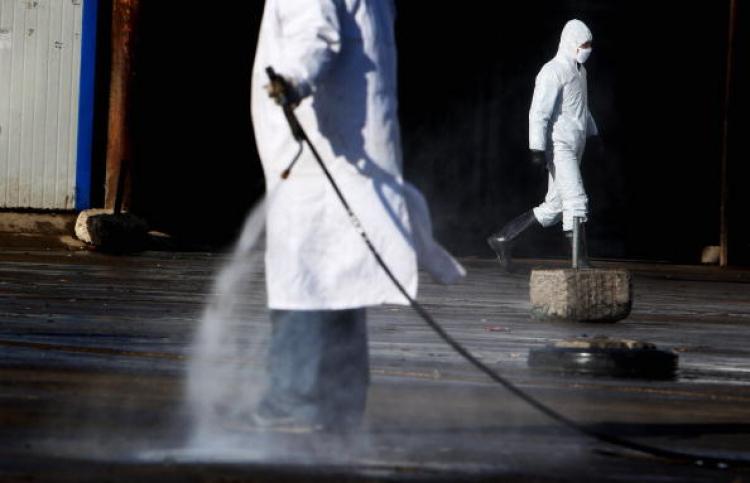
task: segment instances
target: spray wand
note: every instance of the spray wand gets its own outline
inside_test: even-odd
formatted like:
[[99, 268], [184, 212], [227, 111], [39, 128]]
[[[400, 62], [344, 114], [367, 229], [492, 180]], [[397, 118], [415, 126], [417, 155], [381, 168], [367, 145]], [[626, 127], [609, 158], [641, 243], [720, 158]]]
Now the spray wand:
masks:
[[[378, 264], [397, 289], [405, 298], [417, 313], [438, 336], [467, 361], [477, 369], [537, 410], [561, 424], [577, 432], [597, 440], [653, 456], [716, 469], [726, 469], [730, 467], [750, 467], [750, 460], [738, 458], [721, 458], [713, 456], [694, 454], [671, 450], [640, 443], [618, 436], [601, 432], [582, 425], [557, 412], [521, 389], [476, 357], [449, 334], [445, 330], [421, 304], [411, 297], [399, 280], [395, 276], [371, 241], [358, 218], [347, 201], [335, 180], [294, 114], [295, 103], [291, 102], [289, 83], [269, 66], [266, 71], [272, 84], [270, 89], [279, 89], [273, 96], [281, 106], [295, 140], [299, 142], [301, 148], [306, 144], [332, 187], [352, 223]], [[282, 179], [287, 179], [296, 161], [299, 157], [299, 153], [281, 175]]]

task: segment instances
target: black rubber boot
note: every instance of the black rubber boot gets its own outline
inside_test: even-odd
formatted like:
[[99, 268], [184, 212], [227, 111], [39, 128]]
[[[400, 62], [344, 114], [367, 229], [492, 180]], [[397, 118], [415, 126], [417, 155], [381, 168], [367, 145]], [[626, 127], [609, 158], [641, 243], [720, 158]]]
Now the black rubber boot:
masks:
[[498, 232], [490, 236], [487, 240], [488, 244], [496, 254], [502, 269], [508, 272], [512, 271], [512, 248], [514, 240], [526, 230], [535, 224], [539, 224], [532, 210], [529, 210], [509, 222]]
[[574, 238], [574, 231], [566, 231], [564, 235], [568, 238], [570, 245], [570, 254], [572, 267], [578, 269], [587, 269], [592, 268], [588, 255], [587, 237], [586, 234], [585, 223], [579, 221], [579, 238], [577, 246], [578, 251], [577, 258], [574, 252], [576, 245]]

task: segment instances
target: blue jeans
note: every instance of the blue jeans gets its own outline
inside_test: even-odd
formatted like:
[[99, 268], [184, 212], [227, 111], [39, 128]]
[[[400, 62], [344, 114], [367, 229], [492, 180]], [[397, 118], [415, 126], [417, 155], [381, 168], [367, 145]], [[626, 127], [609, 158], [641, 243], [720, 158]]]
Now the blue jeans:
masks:
[[330, 430], [345, 430], [359, 424], [364, 413], [369, 382], [369, 359], [365, 308], [348, 310], [303, 311], [271, 310], [272, 335], [267, 362], [269, 378], [269, 387], [260, 404], [260, 408], [289, 417], [300, 423], [320, 425]]

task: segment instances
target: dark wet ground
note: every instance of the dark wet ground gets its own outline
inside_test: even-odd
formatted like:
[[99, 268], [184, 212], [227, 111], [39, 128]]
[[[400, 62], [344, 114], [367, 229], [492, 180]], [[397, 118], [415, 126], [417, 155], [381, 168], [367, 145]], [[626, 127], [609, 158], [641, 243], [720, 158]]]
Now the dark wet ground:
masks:
[[[385, 307], [369, 310], [373, 381], [364, 433], [350, 436], [263, 434], [240, 427], [224, 428], [209, 445], [193, 446], [183, 396], [183, 384], [193, 336], [216, 269], [224, 257], [202, 253], [151, 253], [130, 257], [114, 257], [85, 252], [15, 250], [0, 256], [0, 481], [218, 481], [498, 481], [749, 481], [749, 471], [735, 468], [720, 471], [662, 461], [594, 441], [561, 428], [476, 372], [440, 341], [407, 307]], [[750, 271], [659, 265], [626, 264], [635, 274], [635, 306], [629, 320], [609, 325], [554, 324], [531, 321], [528, 314], [528, 268], [518, 275], [501, 275], [491, 260], [465, 260], [471, 276], [456, 288], [438, 286], [425, 279], [419, 296], [425, 305], [461, 342], [524, 389], [572, 419], [606, 431], [667, 448], [750, 458]], [[531, 372], [526, 366], [526, 351], [555, 339], [585, 334], [645, 339], [680, 353], [680, 373], [675, 381], [659, 381], [564, 376]], [[263, 313], [264, 295], [260, 278], [253, 284], [245, 302], [248, 313]]]

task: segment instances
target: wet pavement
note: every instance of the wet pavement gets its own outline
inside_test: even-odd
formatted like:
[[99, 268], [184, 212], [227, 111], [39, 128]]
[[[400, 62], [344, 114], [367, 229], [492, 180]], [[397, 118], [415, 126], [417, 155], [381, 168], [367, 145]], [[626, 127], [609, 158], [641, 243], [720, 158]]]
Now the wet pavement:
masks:
[[[0, 481], [500, 481], [749, 481], [749, 469], [714, 470], [660, 460], [591, 440], [557, 425], [475, 371], [446, 346], [406, 307], [383, 307], [369, 310], [372, 384], [364, 431], [353, 435], [266, 434], [232, 422], [217, 429], [207, 443], [195, 444], [183, 393], [192, 340], [216, 270], [227, 257], [218, 254], [151, 252], [136, 256], [118, 257], [80, 252], [13, 248], [0, 255]], [[529, 318], [528, 271], [531, 266], [555, 266], [555, 261], [525, 261], [519, 274], [502, 275], [491, 260], [465, 259], [470, 276], [457, 287], [443, 287], [423, 278], [419, 298], [447, 330], [484, 361], [563, 415], [602, 431], [675, 450], [750, 458], [750, 271], [663, 265], [602, 263], [633, 270], [635, 299], [632, 315], [620, 323], [603, 325], [536, 322]], [[680, 370], [676, 380], [664, 381], [559, 375], [532, 371], [526, 365], [527, 351], [555, 340], [584, 334], [643, 339], [680, 354]], [[265, 317], [262, 274], [259, 270], [242, 304], [249, 317]], [[262, 356], [247, 362], [261, 365]]]

